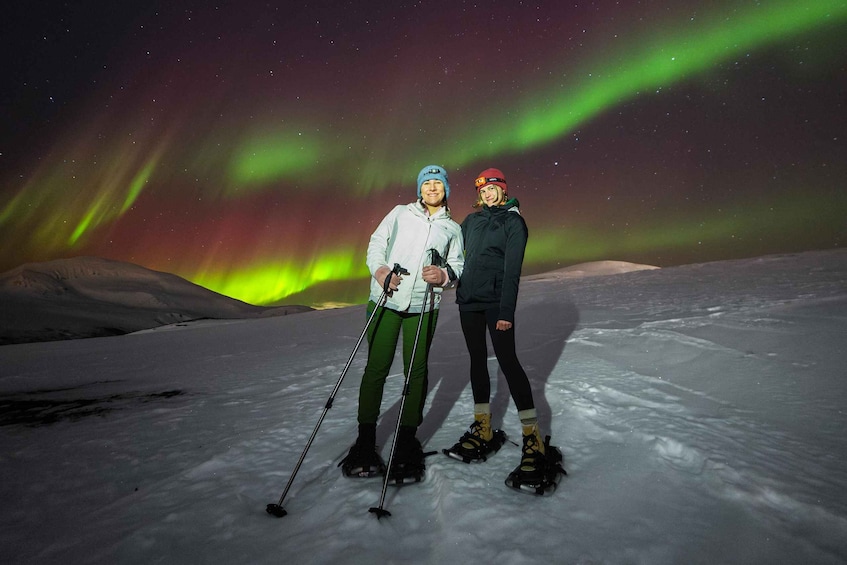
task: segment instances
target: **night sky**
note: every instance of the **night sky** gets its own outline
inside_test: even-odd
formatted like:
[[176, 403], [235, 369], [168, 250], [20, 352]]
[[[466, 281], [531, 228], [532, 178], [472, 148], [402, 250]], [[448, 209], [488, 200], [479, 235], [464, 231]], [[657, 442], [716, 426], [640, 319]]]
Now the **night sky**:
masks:
[[530, 230], [524, 275], [592, 260], [623, 260], [665, 266], [847, 245], [847, 0], [710, 0], [275, 2], [141, 1], [33, 2], [4, 7], [0, 145], [0, 272], [28, 262], [84, 255], [107, 257], [177, 274], [208, 288], [255, 304], [363, 302], [367, 294], [365, 248], [376, 223], [396, 204], [413, 201], [418, 169], [432, 162], [446, 167], [451, 177], [451, 213], [460, 222], [475, 202], [474, 176], [487, 166], [503, 169]]

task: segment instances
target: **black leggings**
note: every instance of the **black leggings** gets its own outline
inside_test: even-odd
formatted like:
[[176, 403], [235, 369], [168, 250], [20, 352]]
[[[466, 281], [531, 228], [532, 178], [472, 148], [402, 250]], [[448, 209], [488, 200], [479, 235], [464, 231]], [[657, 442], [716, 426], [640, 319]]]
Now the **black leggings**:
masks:
[[499, 314], [499, 307], [482, 311], [460, 311], [460, 321], [470, 358], [470, 378], [474, 400], [477, 404], [490, 402], [490, 380], [487, 363], [488, 353], [485, 331], [487, 327], [499, 365], [505, 377], [515, 404], [518, 411], [533, 409], [534, 403], [529, 380], [516, 355], [514, 325], [508, 330], [504, 331], [495, 329]]

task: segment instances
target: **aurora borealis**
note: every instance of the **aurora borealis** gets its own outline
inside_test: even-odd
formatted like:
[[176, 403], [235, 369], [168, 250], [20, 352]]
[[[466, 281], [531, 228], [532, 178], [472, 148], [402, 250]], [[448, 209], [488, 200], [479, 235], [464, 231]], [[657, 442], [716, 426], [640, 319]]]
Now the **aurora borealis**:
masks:
[[26, 262], [93, 254], [177, 274], [209, 288], [255, 304], [357, 302], [366, 297], [364, 254], [370, 232], [393, 205], [414, 199], [416, 173], [425, 163], [441, 163], [450, 172], [452, 213], [459, 222], [471, 209], [474, 175], [489, 165], [503, 169], [531, 230], [524, 273], [604, 258], [666, 265], [843, 246], [847, 237], [845, 106], [847, 87], [847, 0], [783, 1], [408, 2], [232, 3], [131, 1], [116, 4], [97, 1], [58, 7], [44, 1], [13, 9], [3, 25], [7, 42], [3, 104], [8, 118], [0, 139], [0, 272]]

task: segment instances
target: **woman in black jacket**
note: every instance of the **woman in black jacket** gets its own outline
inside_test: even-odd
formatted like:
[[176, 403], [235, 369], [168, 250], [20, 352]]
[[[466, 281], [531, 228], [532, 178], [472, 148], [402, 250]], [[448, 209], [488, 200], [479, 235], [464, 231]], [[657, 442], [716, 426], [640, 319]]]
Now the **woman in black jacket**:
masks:
[[475, 182], [478, 191], [477, 212], [468, 215], [461, 225], [465, 248], [465, 264], [456, 293], [461, 325], [470, 357], [470, 378], [474, 401], [474, 422], [456, 444], [444, 453], [465, 462], [482, 461], [501, 448], [506, 436], [501, 430], [491, 430], [490, 379], [487, 364], [486, 328], [490, 336], [496, 357], [507, 382], [522, 424], [523, 438], [522, 458], [518, 469], [524, 482], [540, 483], [543, 476], [545, 449], [538, 427], [538, 420], [529, 380], [516, 355], [514, 318], [522, 265], [528, 234], [527, 226], [519, 211], [517, 198], [508, 199], [505, 175], [498, 169], [490, 168], [481, 172]]

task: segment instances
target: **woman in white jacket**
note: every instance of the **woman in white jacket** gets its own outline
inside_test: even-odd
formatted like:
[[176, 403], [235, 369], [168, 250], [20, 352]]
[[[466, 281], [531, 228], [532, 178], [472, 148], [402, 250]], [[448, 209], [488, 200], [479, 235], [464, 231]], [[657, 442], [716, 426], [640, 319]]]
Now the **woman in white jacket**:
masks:
[[[424, 470], [423, 451], [415, 433], [422, 420], [428, 385], [428, 355], [436, 324], [442, 288], [454, 285], [463, 271], [464, 257], [461, 229], [451, 218], [447, 202], [450, 190], [446, 171], [441, 166], [431, 165], [421, 170], [417, 178], [417, 201], [393, 208], [380, 223], [370, 238], [366, 262], [372, 278], [367, 314], [369, 318], [386, 289], [387, 295], [384, 305], [376, 314], [367, 332], [368, 358], [360, 386], [358, 416], [358, 438], [341, 464], [344, 473], [349, 476], [369, 477], [384, 474], [385, 466], [375, 444], [375, 434], [386, 378], [390, 371], [400, 333], [403, 337], [404, 375], [409, 375], [409, 384], [397, 438], [390, 479], [396, 482], [420, 480]], [[393, 273], [393, 265], [400, 265], [408, 274]], [[413, 342], [420, 322], [421, 329], [417, 345]], [[443, 258], [443, 264], [432, 265], [434, 258]], [[427, 294], [428, 286], [434, 292]], [[414, 349], [415, 359], [410, 358]]]

